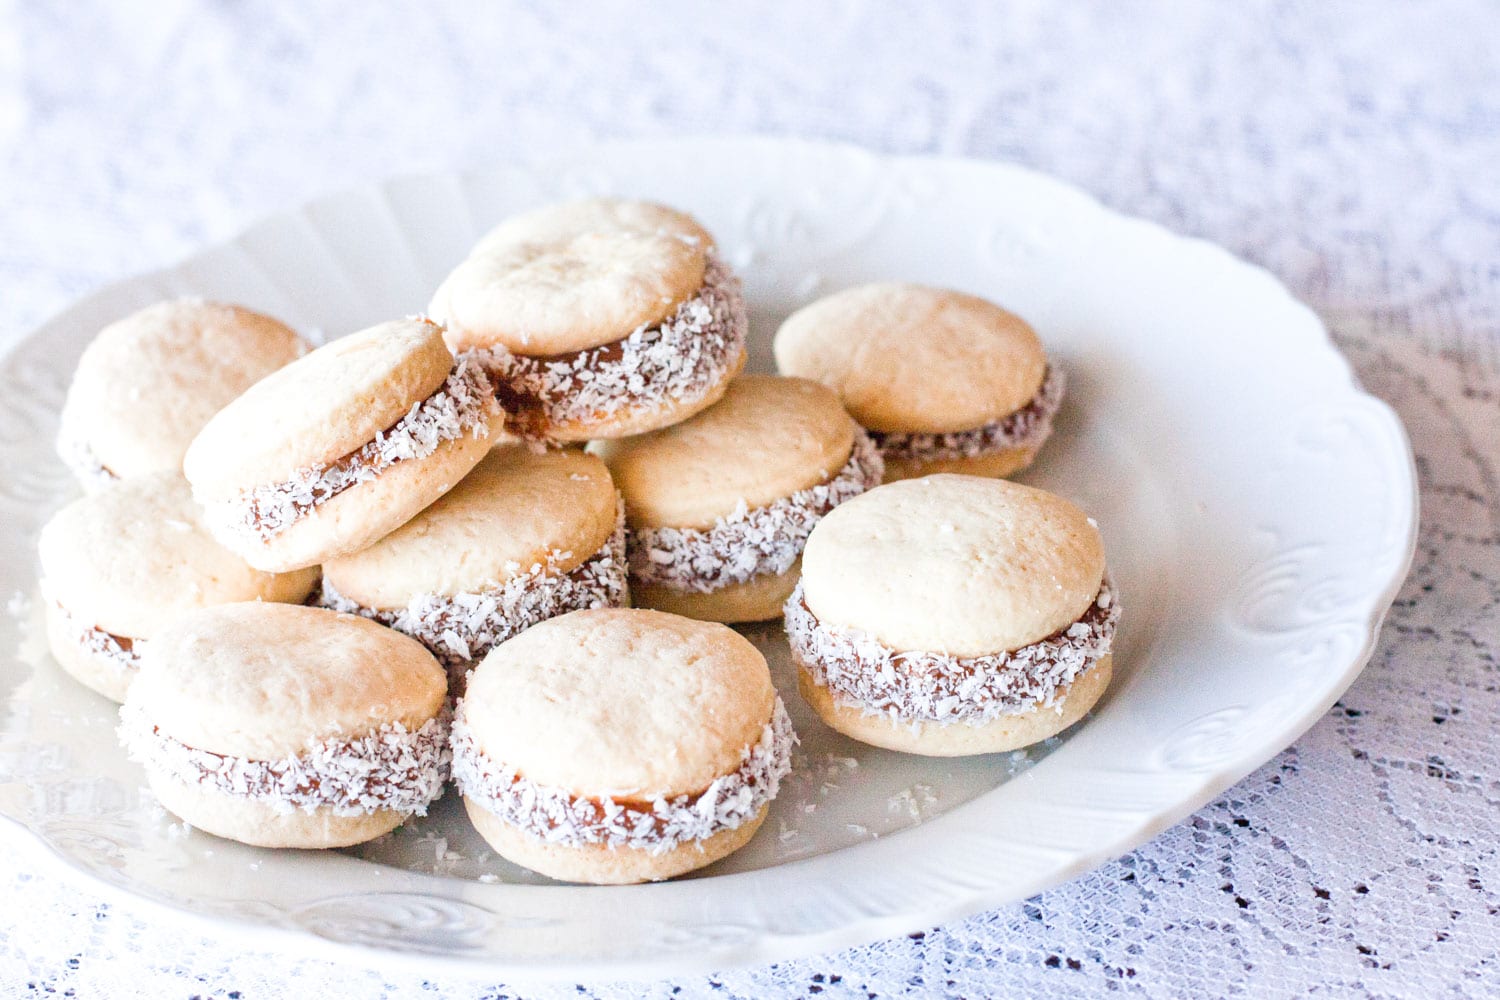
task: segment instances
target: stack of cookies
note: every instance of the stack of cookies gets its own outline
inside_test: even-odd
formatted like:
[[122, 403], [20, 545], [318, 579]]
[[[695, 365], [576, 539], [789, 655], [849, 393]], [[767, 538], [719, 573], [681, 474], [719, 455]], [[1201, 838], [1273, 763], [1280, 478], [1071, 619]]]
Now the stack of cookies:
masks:
[[996, 753], [1048, 738], [1085, 715], [1108, 685], [1118, 608], [1095, 523], [1062, 498], [1000, 479], [1029, 465], [1052, 429], [1064, 381], [1021, 318], [972, 295], [912, 285], [877, 284], [840, 292], [789, 317], [775, 338], [779, 375], [745, 375], [747, 312], [738, 280], [696, 219], [657, 203], [599, 199], [538, 209], [505, 221], [484, 237], [435, 292], [425, 316], [391, 320], [312, 349], [281, 322], [239, 307], [186, 301], [158, 304], [103, 329], [82, 357], [64, 409], [58, 449], [86, 490], [43, 529], [40, 550], [49, 642], [63, 669], [121, 706], [121, 739], [166, 808], [210, 833], [265, 847], [340, 847], [373, 839], [426, 810], [452, 779], [476, 828], [502, 857], [564, 881], [620, 883], [671, 878], [719, 859], [751, 840], [789, 770], [796, 736], [763, 655], [729, 625], [784, 619], [802, 697], [830, 727], [873, 746], [926, 755]]

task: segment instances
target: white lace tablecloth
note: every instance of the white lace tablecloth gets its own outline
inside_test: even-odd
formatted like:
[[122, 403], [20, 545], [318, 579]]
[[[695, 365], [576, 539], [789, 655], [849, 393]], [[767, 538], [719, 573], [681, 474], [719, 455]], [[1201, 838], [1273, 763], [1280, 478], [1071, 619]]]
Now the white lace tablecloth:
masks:
[[1416, 563], [1369, 667], [1327, 719], [1227, 795], [1133, 854], [1029, 901], [948, 926], [814, 959], [648, 986], [515, 987], [383, 974], [358, 967], [256, 954], [149, 922], [39, 868], [30, 853], [0, 852], [0, 995], [188, 997], [600, 996], [857, 997], [995, 995], [1500, 997], [1500, 384], [1500, 8], [1491, 3], [1155, 4], [814, 4], [459, 6], [205, 3], [0, 3], [0, 344], [101, 283], [166, 262], [310, 195], [399, 171], [484, 162], [602, 137], [761, 131], [843, 139], [890, 151], [930, 151], [1014, 160], [1074, 181], [1112, 206], [1215, 241], [1271, 269], [1325, 317], [1369, 388], [1394, 404], [1408, 424], [1421, 466], [1424, 522]]

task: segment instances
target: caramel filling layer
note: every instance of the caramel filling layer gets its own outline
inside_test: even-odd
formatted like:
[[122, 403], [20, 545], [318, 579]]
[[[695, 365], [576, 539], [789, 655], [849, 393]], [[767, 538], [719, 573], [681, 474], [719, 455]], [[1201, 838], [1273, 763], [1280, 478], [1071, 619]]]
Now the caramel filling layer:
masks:
[[1055, 417], [1065, 393], [1065, 376], [1056, 368], [1049, 365], [1037, 393], [1026, 406], [999, 419], [969, 430], [943, 433], [922, 433], [870, 432], [886, 459], [929, 461], [977, 457], [1012, 448], [1039, 448], [1051, 434]]
[[785, 606], [785, 627], [795, 659], [816, 683], [827, 688], [835, 702], [904, 723], [939, 722], [985, 722], [1003, 716], [1055, 706], [1073, 680], [1110, 652], [1121, 609], [1107, 575], [1097, 596], [1077, 621], [1048, 637], [1015, 650], [973, 657], [958, 657], [935, 651], [895, 651], [861, 630], [830, 625], [820, 621], [807, 606], [800, 582]]
[[324, 741], [295, 756], [271, 760], [255, 760], [192, 748], [161, 732], [138, 705], [128, 702], [121, 711], [120, 737], [130, 757], [150, 770], [189, 785], [202, 786], [222, 795], [267, 803], [280, 813], [327, 809], [337, 816], [352, 817], [387, 810], [424, 816], [429, 804], [441, 795], [450, 759], [447, 719], [437, 716], [412, 731], [395, 722], [352, 739]]
[[429, 397], [413, 405], [406, 415], [361, 448], [330, 463], [298, 469], [287, 481], [255, 487], [229, 499], [215, 502], [210, 506], [210, 524], [234, 534], [267, 541], [320, 505], [351, 488], [374, 479], [398, 462], [427, 458], [442, 444], [470, 434], [478, 438], [487, 434], [494, 405], [492, 387], [482, 367], [470, 359], [461, 357], [441, 387]]
[[885, 466], [874, 444], [862, 430], [856, 430], [853, 448], [844, 466], [830, 479], [752, 510], [743, 505], [707, 529], [661, 527], [636, 529], [630, 534], [629, 553], [631, 577], [641, 583], [659, 584], [679, 590], [705, 593], [748, 581], [760, 575], [785, 573], [795, 563], [815, 525], [839, 504], [880, 484]]
[[140, 668], [140, 646], [144, 645], [144, 640], [121, 636], [81, 623], [63, 606], [54, 602], [57, 609], [85, 653], [94, 658], [101, 660], [122, 671], [133, 672]]
[[502, 762], [494, 760], [478, 748], [464, 719], [462, 702], [453, 726], [453, 777], [463, 795], [537, 841], [575, 847], [602, 845], [661, 854], [687, 843], [704, 840], [723, 830], [736, 828], [756, 817], [778, 792], [780, 782], [791, 770], [791, 752], [797, 738], [780, 697], [757, 742], [744, 749], [738, 769], [717, 778], [702, 792], [649, 799], [578, 796], [565, 789], [534, 783]]

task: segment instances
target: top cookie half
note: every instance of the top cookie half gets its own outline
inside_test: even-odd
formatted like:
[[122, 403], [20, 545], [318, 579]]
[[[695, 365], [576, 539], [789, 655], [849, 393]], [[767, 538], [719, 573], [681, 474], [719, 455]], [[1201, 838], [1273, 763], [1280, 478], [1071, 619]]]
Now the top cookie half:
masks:
[[943, 433], [969, 430], [1011, 414], [1035, 398], [1047, 371], [1047, 356], [1035, 331], [1021, 318], [984, 299], [956, 291], [911, 284], [881, 283], [850, 288], [808, 305], [787, 319], [776, 335], [774, 349], [779, 371], [819, 381], [836, 391], [848, 412], [868, 430], [891, 433]]
[[507, 220], [485, 236], [436, 292], [428, 312], [448, 327], [449, 344], [455, 351], [499, 347], [525, 356], [548, 356], [587, 350], [622, 339], [636, 330], [658, 324], [702, 288], [712, 238], [690, 215], [651, 202], [593, 199], [540, 208]]

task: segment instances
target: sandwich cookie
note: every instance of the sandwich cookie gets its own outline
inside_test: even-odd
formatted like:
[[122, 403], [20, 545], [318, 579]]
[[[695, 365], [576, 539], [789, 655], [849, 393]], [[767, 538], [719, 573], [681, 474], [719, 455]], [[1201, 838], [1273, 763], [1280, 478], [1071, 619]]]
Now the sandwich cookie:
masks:
[[155, 471], [179, 471], [188, 444], [213, 415], [256, 382], [304, 354], [309, 346], [296, 332], [273, 318], [237, 306], [193, 300], [176, 300], [153, 305], [105, 327], [86, 348], [79, 361], [62, 410], [57, 445], [61, 457], [86, 488]]
[[869, 431], [885, 457], [887, 482], [941, 472], [1005, 477], [1028, 466], [1049, 435], [1065, 389], [1062, 372], [1050, 365], [1037, 335], [1025, 321], [984, 299], [954, 291], [907, 284], [871, 284], [836, 293], [799, 310], [785, 321], [775, 337], [774, 352], [780, 371], [817, 380], [837, 391], [847, 411]]
[[832, 391], [805, 379], [749, 374], [733, 381], [721, 401], [683, 423], [647, 434], [597, 445], [625, 499], [633, 600], [635, 604], [706, 620], [741, 622], [776, 618], [795, 583], [801, 550], [814, 525], [837, 505], [880, 483], [882, 460], [868, 437], [845, 413]]
[[1053, 494], [1000, 480], [944, 474], [882, 486], [840, 507], [819, 523], [805, 547], [801, 582], [787, 603], [785, 622], [804, 698], [832, 728], [861, 741], [894, 750], [938, 756], [990, 753], [1023, 747], [1054, 735], [1081, 718], [1103, 694], [1112, 673], [1111, 647], [1121, 609], [1105, 571], [1103, 546], [1095, 523], [1070, 503]]
[[447, 326], [450, 346], [457, 352], [481, 351], [514, 432], [529, 439], [573, 442], [635, 434], [679, 422], [714, 402], [744, 365], [747, 318], [739, 282], [715, 250], [712, 238], [692, 217], [661, 205], [645, 202], [596, 199], [545, 207], [508, 220], [484, 237], [437, 291], [428, 312]]
[[763, 820], [789, 765], [795, 734], [760, 653], [745, 639], [725, 626], [647, 610], [607, 609], [575, 612], [541, 623], [493, 650], [470, 677], [466, 694], [456, 709], [453, 734], [454, 776], [473, 824], [499, 854], [524, 867], [564, 881], [616, 884], [665, 879], [708, 865], [746, 844]]
[[185, 481], [175, 472], [157, 472], [110, 484], [63, 507], [42, 529], [39, 546], [48, 641], [56, 661], [81, 683], [115, 701], [122, 701], [138, 670], [140, 656], [148, 641], [180, 614], [203, 607], [243, 601], [302, 602], [316, 583], [316, 569], [276, 574], [256, 570], [214, 540], [205, 527]]
[[331, 848], [364, 842], [396, 828], [410, 815], [422, 815], [443, 789], [448, 763], [445, 672], [419, 643], [364, 619], [318, 608], [249, 602], [203, 609], [179, 618], [153, 639], [121, 713], [120, 736], [132, 759], [144, 765], [150, 788], [165, 808], [193, 826], [222, 837], [262, 847]]
[[183, 468], [213, 534], [256, 567], [276, 571], [305, 567], [363, 548], [396, 529], [454, 486], [487, 452], [500, 417], [490, 382], [477, 362], [453, 358], [444, 344], [441, 328], [425, 319], [388, 322], [331, 342], [266, 378], [211, 419], [189, 448]]
[[543, 620], [579, 609], [624, 606], [628, 599], [623, 512], [608, 470], [598, 458], [576, 450], [534, 453], [523, 446], [496, 447], [460, 484], [410, 521], [369, 548], [325, 563], [320, 604], [340, 611], [358, 613], [419, 639], [448, 669], [456, 693], [465, 674], [496, 645]]

